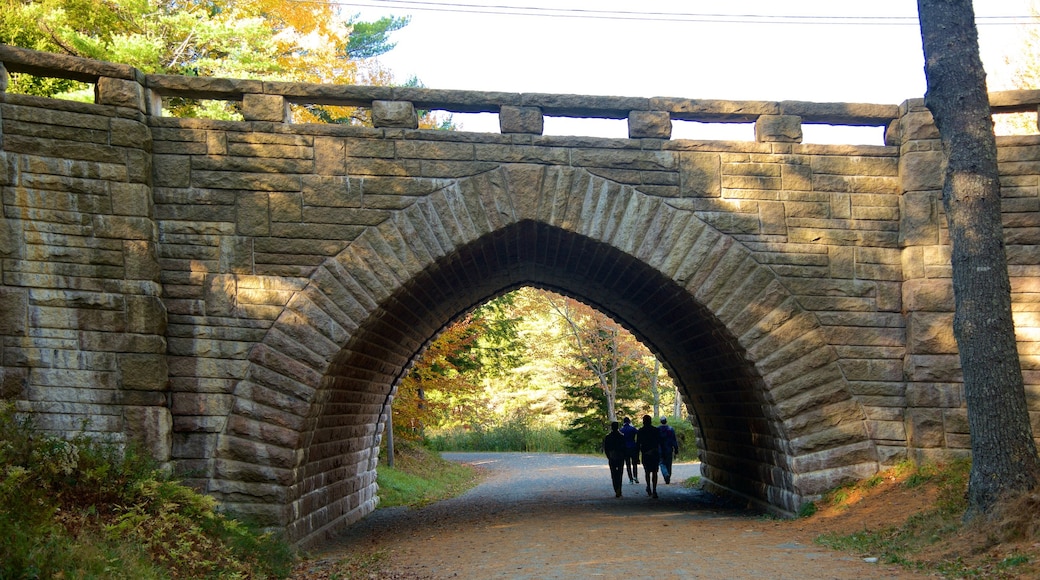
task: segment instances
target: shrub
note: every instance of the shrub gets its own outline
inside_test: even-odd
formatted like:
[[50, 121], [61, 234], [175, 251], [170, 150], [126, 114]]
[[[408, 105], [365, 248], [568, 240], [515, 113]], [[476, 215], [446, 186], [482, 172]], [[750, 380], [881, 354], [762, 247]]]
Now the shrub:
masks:
[[28, 418], [19, 418], [10, 403], [0, 402], [0, 578], [73, 577], [137, 578], [221, 578], [287, 576], [294, 558], [287, 544], [267, 534], [260, 534], [216, 511], [216, 501], [171, 480], [131, 446], [122, 447], [80, 435], [67, 441], [37, 432]]

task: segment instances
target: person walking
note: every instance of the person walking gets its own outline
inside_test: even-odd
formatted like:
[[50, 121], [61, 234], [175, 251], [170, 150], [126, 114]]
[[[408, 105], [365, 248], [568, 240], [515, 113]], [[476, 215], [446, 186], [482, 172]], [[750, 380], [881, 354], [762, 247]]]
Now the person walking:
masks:
[[607, 458], [613, 487], [617, 498], [622, 498], [622, 482], [626, 457], [625, 438], [619, 430], [619, 425], [617, 421], [611, 421], [611, 430], [605, 437], [603, 443], [603, 448]]
[[676, 434], [673, 428], [667, 424], [667, 418], [662, 417], [658, 428], [660, 435], [660, 448], [661, 452], [660, 461], [660, 472], [665, 484], [670, 484], [672, 469], [674, 455], [678, 453], [679, 449]]
[[637, 430], [636, 440], [640, 455], [640, 462], [643, 464], [647, 495], [652, 498], [658, 498], [657, 490], [658, 474], [660, 459], [660, 431], [652, 425], [652, 418], [648, 415], [643, 415], [643, 426]]
[[630, 418], [626, 417], [623, 420], [624, 425], [621, 427], [620, 431], [624, 437], [626, 450], [625, 464], [630, 482], [634, 484], [638, 484], [638, 457], [639, 453], [635, 438], [637, 430], [631, 423]]

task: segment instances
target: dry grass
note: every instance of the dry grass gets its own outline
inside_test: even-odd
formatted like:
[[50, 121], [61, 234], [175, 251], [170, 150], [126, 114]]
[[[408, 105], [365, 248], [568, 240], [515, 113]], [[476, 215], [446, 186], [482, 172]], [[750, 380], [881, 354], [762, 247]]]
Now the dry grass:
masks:
[[817, 541], [822, 544], [861, 555], [879, 557], [885, 562], [902, 564], [908, 568], [949, 578], [979, 578], [1020, 579], [1040, 577], [1040, 492], [1020, 493], [1003, 501], [990, 516], [977, 518], [967, 524], [962, 521], [966, 505], [965, 495], [969, 465], [963, 462], [939, 467], [903, 465], [858, 484], [834, 490], [821, 501], [817, 513], [802, 522], [822, 532]]

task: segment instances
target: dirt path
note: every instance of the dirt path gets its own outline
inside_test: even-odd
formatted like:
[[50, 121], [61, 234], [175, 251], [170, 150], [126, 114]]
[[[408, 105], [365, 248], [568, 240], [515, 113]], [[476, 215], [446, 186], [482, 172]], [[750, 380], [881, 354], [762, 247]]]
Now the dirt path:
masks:
[[[319, 569], [322, 559], [337, 560], [347, 555], [383, 551], [389, 553], [393, 578], [489, 578], [573, 580], [598, 577], [822, 579], [925, 578], [894, 567], [865, 562], [864, 558], [840, 553], [812, 544], [813, 531], [727, 506], [699, 491], [658, 483], [659, 500], [647, 498], [643, 486], [625, 483], [625, 498], [615, 499], [604, 459], [586, 456], [546, 454], [445, 454], [449, 459], [481, 466], [488, 471], [487, 481], [462, 496], [419, 509], [394, 508], [378, 510], [321, 550], [314, 568]], [[699, 464], [676, 465], [674, 483], [698, 473]]]

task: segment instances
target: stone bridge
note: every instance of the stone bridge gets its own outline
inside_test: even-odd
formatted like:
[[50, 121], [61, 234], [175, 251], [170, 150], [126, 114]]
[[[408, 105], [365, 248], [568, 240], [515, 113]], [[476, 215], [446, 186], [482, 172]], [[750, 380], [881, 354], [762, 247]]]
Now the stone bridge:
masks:
[[[120, 441], [133, 438], [232, 511], [249, 514], [308, 546], [377, 506], [377, 451], [397, 382], [429, 341], [458, 316], [497, 295], [528, 284], [574, 296], [610, 314], [641, 338], [665, 363], [694, 419], [708, 484], [785, 514], [832, 486], [905, 459], [929, 460], [967, 453], [968, 434], [952, 320], [949, 250], [940, 202], [941, 152], [931, 117], [918, 98], [896, 105], [604, 97], [321, 85], [147, 75], [128, 67], [0, 46], [0, 183], [4, 203], [0, 232], [2, 394], [49, 431], [70, 435], [82, 429]], [[1040, 197], [1040, 136], [999, 138], [1007, 246], [1019, 340], [1035, 434], [1040, 432]], [[95, 85], [96, 103], [77, 103], [6, 93], [7, 71], [76, 79]], [[544, 116], [628, 119], [629, 139], [541, 135]], [[497, 113], [499, 134], [417, 130], [415, 110]], [[885, 127], [884, 144], [868, 146], [802, 144], [803, 123]], [[240, 103], [242, 121], [163, 118], [160, 103], [169, 98], [218, 99]], [[309, 103], [370, 108], [373, 127], [290, 123], [291, 108]], [[754, 124], [754, 142], [670, 140], [672, 121]], [[995, 112], [1037, 111], [1037, 92], [992, 94]]]

